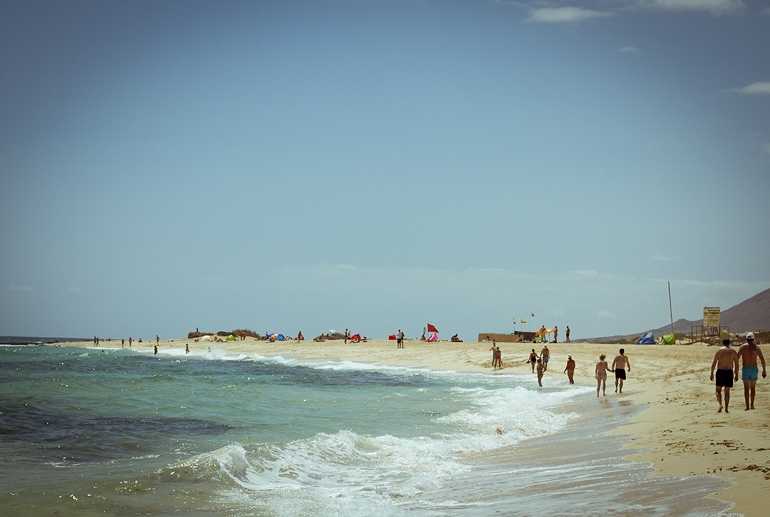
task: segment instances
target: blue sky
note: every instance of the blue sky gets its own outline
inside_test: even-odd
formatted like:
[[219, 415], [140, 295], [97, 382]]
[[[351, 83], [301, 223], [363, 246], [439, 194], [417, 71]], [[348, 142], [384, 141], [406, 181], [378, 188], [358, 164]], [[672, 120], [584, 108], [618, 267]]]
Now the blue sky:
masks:
[[745, 0], [364, 1], [200, 2], [1, 1], [0, 5], [0, 242], [0, 335], [178, 338], [195, 329], [214, 331], [241, 328], [309, 336], [344, 327], [378, 339], [400, 329], [417, 338], [427, 322], [469, 341], [480, 332], [511, 332], [513, 317], [529, 320], [517, 329], [570, 325], [575, 338], [639, 332], [668, 323], [668, 280], [671, 284], [674, 318], [698, 319], [704, 305], [728, 308], [770, 287], [770, 203], [770, 7], [764, 2]]

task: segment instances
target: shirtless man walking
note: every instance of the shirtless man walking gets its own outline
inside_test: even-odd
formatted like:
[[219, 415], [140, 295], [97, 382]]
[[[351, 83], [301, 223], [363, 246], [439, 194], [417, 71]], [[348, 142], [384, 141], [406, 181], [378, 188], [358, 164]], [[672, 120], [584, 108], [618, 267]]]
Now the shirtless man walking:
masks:
[[626, 369], [630, 374], [630, 361], [624, 354], [624, 349], [619, 349], [619, 355], [614, 358], [611, 370], [613, 370], [615, 374], [615, 393], [622, 393], [623, 382], [626, 378]]
[[723, 347], [718, 350], [715, 355], [711, 367], [710, 381], [714, 381], [714, 368], [717, 367], [716, 380], [716, 395], [719, 405], [718, 414], [723, 410], [722, 396], [722, 387], [725, 391], [724, 404], [725, 413], [729, 413], [730, 390], [733, 385], [733, 381], [738, 379], [738, 354], [734, 349], [730, 348], [730, 338], [726, 336], [723, 340]]
[[[754, 342], [754, 334], [750, 332], [746, 336], [747, 343], [742, 345], [738, 351], [739, 359], [743, 362], [742, 373], [742, 378], [744, 386], [744, 395], [746, 406], [745, 410], [754, 410], [755, 387], [758, 376], [757, 358], [761, 359], [762, 367], [762, 378], [767, 376], [765, 360], [761, 350]], [[737, 379], [737, 365], [738, 361], [736, 361], [736, 381]]]
[[544, 370], [547, 371], [548, 363], [549, 361], [550, 353], [548, 349], [548, 345], [546, 344], [542, 350], [540, 355], [543, 365]]

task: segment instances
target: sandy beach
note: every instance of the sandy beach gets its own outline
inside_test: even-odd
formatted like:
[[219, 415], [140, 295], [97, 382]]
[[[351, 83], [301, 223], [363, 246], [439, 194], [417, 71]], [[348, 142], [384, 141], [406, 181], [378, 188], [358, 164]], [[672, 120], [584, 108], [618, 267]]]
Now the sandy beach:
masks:
[[[712, 475], [728, 481], [732, 486], [712, 496], [736, 504], [730, 512], [750, 516], [765, 515], [770, 501], [770, 379], [759, 378], [754, 411], [745, 411], [742, 381], [738, 381], [731, 391], [730, 413], [717, 413], [718, 406], [709, 373], [716, 347], [703, 345], [619, 345], [576, 343], [549, 344], [551, 357], [545, 378], [566, 379], [564, 372], [568, 353], [576, 360], [575, 382], [595, 386], [594, 367], [600, 354], [606, 354], [609, 364], [622, 346], [632, 365], [623, 394], [614, 394], [614, 377], [610, 374], [607, 397], [622, 397], [644, 408], [634, 422], [611, 432], [628, 436], [628, 447], [645, 452], [631, 454], [628, 459], [651, 463], [660, 475], [682, 477]], [[191, 352], [213, 349], [233, 353], [292, 356], [315, 359], [336, 358], [353, 361], [460, 371], [492, 372], [490, 343], [463, 343], [406, 341], [404, 349], [396, 349], [395, 341], [375, 340], [356, 344], [340, 341], [288, 341], [269, 343], [248, 338], [244, 341], [226, 342], [197, 342], [189, 339], [161, 340], [158, 349], [183, 351], [189, 345]], [[499, 372], [533, 375], [526, 361], [532, 347], [539, 353], [543, 345], [500, 343], [504, 368]], [[151, 351], [156, 342], [132, 343], [136, 349]], [[121, 347], [120, 341], [101, 341], [100, 347]], [[94, 347], [93, 341], [66, 345]], [[770, 347], [761, 345], [766, 358]]]

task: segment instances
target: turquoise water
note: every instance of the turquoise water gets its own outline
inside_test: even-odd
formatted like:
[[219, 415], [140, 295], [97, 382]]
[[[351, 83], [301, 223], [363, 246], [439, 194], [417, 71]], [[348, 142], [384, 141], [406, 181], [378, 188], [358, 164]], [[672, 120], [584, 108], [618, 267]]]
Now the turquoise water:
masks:
[[[538, 390], [535, 377], [444, 372], [335, 361], [323, 362], [254, 355], [229, 356], [214, 351], [195, 356], [173, 351], [158, 355], [127, 349], [90, 349], [66, 347], [0, 346], [0, 503], [5, 515], [300, 515], [487, 515], [490, 510], [509, 515], [537, 515], [542, 502], [527, 502], [526, 493], [508, 489], [487, 495], [490, 478], [516, 474], [519, 485], [544, 476], [542, 466], [527, 467], [515, 456], [523, 441], [537, 437], [563, 437], [578, 414], [560, 409], [565, 402], [592, 398], [593, 387], [574, 387], [555, 380]], [[586, 470], [580, 457], [575, 465], [548, 469], [547, 483], [553, 488]], [[640, 507], [641, 498], [605, 507], [618, 514]], [[687, 485], [686, 495], [703, 497], [710, 487]], [[721, 511], [707, 505], [691, 515], [716, 515]], [[660, 504], [649, 501], [650, 515], [666, 515]], [[633, 470], [643, 488], [649, 476], [646, 470]], [[605, 473], [621, 462], [616, 455], [602, 467]]]

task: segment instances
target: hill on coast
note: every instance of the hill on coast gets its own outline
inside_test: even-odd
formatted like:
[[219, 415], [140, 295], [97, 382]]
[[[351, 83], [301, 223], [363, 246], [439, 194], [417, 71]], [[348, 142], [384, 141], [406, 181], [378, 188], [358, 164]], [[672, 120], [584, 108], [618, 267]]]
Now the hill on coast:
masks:
[[[721, 312], [720, 322], [721, 326], [728, 326], [731, 333], [742, 333], [752, 331], [759, 331], [770, 330], [770, 288], [728, 309]], [[592, 338], [586, 340], [590, 342], [619, 340], [635, 338], [652, 329], [654, 337], [658, 337], [672, 332], [670, 323], [657, 328], [644, 330], [631, 334]], [[690, 333], [693, 326], [698, 326], [703, 324], [702, 318], [694, 320], [680, 319], [674, 322], [674, 333]]]

